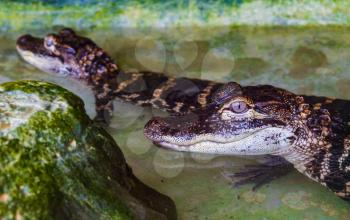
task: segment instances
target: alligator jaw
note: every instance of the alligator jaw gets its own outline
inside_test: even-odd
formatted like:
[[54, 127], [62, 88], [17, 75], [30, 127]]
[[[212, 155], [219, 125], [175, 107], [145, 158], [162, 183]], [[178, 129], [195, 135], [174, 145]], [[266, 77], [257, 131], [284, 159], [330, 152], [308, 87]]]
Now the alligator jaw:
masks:
[[58, 73], [56, 72], [64, 73], [66, 68], [60, 57], [54, 54], [47, 50], [44, 46], [44, 42], [43, 38], [39, 38], [28, 35], [24, 35], [19, 37], [16, 44], [16, 48], [18, 52], [25, 61], [34, 66], [45, 72], [52, 73]]
[[[281, 151], [287, 151], [294, 144], [295, 138], [293, 132], [282, 128], [264, 128], [249, 134], [241, 135], [233, 140], [225, 142], [219, 142], [207, 140], [200, 141], [193, 143], [180, 143], [182, 142], [175, 143], [175, 141], [168, 141], [166, 137], [161, 138], [157, 140], [153, 139], [153, 143], [158, 146], [167, 149], [178, 151], [193, 152], [214, 154], [235, 155], [256, 155], [275, 154]], [[152, 139], [146, 131], [145, 134], [148, 138], [152, 140]], [[273, 137], [279, 136], [278, 140], [273, 138]]]
[[62, 70], [61, 70], [63, 65], [59, 58], [58, 57], [50, 56], [42, 57], [35, 54], [30, 51], [23, 50], [19, 47], [17, 45], [17, 50], [18, 52], [24, 60], [32, 65], [37, 67], [41, 70], [45, 72], [51, 73], [62, 72]]

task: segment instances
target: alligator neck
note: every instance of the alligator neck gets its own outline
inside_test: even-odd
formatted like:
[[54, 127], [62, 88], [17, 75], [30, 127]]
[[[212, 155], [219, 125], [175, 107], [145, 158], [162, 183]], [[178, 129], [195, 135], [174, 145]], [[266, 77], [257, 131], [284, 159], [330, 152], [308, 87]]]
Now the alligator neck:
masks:
[[205, 107], [211, 100], [211, 95], [223, 84], [205, 80], [185, 78], [178, 78], [170, 77], [160, 73], [148, 72], [126, 72], [120, 69], [108, 55], [102, 49], [90, 42], [81, 41], [85, 43], [77, 53], [75, 59], [66, 59], [67, 64], [62, 67], [77, 79], [87, 84], [94, 92], [96, 104], [96, 120], [104, 122], [108, 122], [112, 115], [113, 105], [113, 100], [116, 98], [142, 106], [151, 106], [172, 113], [180, 113], [189, 112], [199, 108]]
[[342, 100], [333, 100], [321, 97], [305, 97], [305, 101], [308, 103], [309, 114], [305, 115], [304, 122], [305, 126], [298, 135], [299, 139], [294, 146], [282, 155], [289, 161], [292, 162], [297, 169], [314, 180], [326, 186], [343, 198], [350, 199], [350, 177], [349, 173], [350, 167], [350, 114], [347, 109], [350, 109], [350, 101]]
[[126, 72], [118, 68], [111, 58], [106, 53], [92, 50], [80, 58], [83, 62], [81, 74], [79, 74], [79, 78], [84, 80], [93, 89], [97, 101], [105, 105], [112, 100], [116, 98], [142, 106], [150, 106], [170, 112], [187, 112], [204, 107], [210, 102], [211, 96], [222, 84], [205, 80], [185, 78], [176, 78], [167, 76], [162, 73], [146, 72]]
[[77, 77], [85, 81], [90, 86], [94, 89], [101, 89], [106, 84], [112, 85], [116, 86], [116, 80], [119, 74], [120, 70], [112, 59], [108, 55], [108, 54], [101, 49], [97, 47], [92, 47], [87, 45], [81, 54], [77, 54], [78, 57], [80, 68], [78, 71]]

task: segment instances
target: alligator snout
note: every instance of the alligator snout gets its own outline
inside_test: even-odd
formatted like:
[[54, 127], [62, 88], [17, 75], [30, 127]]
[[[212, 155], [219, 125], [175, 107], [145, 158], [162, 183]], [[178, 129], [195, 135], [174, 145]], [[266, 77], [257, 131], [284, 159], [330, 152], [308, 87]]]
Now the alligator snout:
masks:
[[43, 39], [34, 37], [28, 34], [24, 35], [23, 35], [18, 38], [16, 44], [17, 48], [21, 54], [21, 52], [26, 52], [37, 53], [44, 50], [43, 47]]
[[173, 126], [163, 118], [159, 117], [154, 117], [145, 125], [144, 132], [145, 136], [149, 139], [155, 142], [159, 142], [162, 141], [162, 136], [170, 132], [170, 130], [174, 130]]
[[200, 120], [196, 114], [189, 114], [187, 115], [181, 115], [166, 117], [155, 117], [150, 120], [145, 126], [144, 131], [145, 136], [149, 139], [156, 143], [167, 141], [170, 138], [179, 141], [184, 141], [190, 139], [197, 134], [200, 129]]
[[154, 117], [145, 125], [144, 132], [147, 137], [150, 137], [154, 135], [152, 134], [159, 134], [166, 124], [160, 117]]
[[23, 35], [17, 39], [17, 45], [22, 45], [27, 43], [32, 40], [33, 40], [33, 37], [31, 35], [27, 34], [25, 35]]

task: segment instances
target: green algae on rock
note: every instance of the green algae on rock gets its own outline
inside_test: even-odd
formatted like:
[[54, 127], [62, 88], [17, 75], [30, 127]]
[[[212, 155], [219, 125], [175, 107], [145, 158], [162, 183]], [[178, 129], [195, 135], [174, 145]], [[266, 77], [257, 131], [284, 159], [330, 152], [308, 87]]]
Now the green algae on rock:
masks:
[[36, 81], [20, 81], [0, 84], [0, 216], [4, 219], [13, 219], [17, 218], [26, 219], [130, 219], [141, 216], [147, 219], [176, 219], [176, 212], [174, 203], [167, 197], [146, 186], [135, 177], [126, 163], [123, 154], [114, 141], [105, 130], [93, 124], [85, 112], [83, 103], [79, 98], [68, 91], [53, 84]]

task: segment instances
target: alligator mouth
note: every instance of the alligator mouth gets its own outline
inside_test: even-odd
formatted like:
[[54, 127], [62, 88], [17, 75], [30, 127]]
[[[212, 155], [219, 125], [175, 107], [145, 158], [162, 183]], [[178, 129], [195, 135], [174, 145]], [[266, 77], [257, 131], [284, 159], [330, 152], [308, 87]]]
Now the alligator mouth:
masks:
[[209, 138], [209, 135], [204, 135], [208, 137], [206, 138], [208, 139], [199, 137], [188, 141], [184, 141], [182, 142], [180, 141], [176, 143], [172, 140], [176, 140], [176, 137], [171, 137], [165, 136], [157, 138], [153, 135], [145, 131], [145, 135], [148, 139], [152, 140], [155, 145], [161, 147], [169, 149], [181, 149], [186, 150], [186, 148], [189, 148], [198, 145], [208, 146], [211, 145], [220, 145], [222, 146], [240, 142], [247, 138], [248, 138], [261, 131], [268, 128], [269, 127], [264, 127], [266, 128], [260, 128], [252, 132], [246, 132], [242, 134], [237, 135], [232, 138], [225, 138], [223, 137], [218, 139], [214, 138]]
[[228, 131], [224, 129], [220, 132], [224, 133], [220, 135], [218, 131], [213, 132], [201, 130], [195, 130], [199, 128], [191, 127], [187, 128], [183, 126], [172, 126], [167, 123], [166, 119], [155, 117], [145, 125], [144, 135], [149, 139], [157, 146], [170, 150], [201, 153], [233, 155], [254, 155], [273, 154], [291, 146], [294, 142], [296, 138], [292, 129], [281, 125], [268, 126], [268, 125], [252, 128]]
[[[255, 132], [252, 134], [248, 134], [239, 138], [225, 142], [220, 142], [205, 140], [199, 142], [188, 144], [181, 144], [168, 141], [154, 141], [153, 143], [157, 146], [165, 149], [178, 151], [185, 152], [204, 153], [220, 155], [263, 155], [267, 152], [262, 148], [254, 148], [255, 137], [254, 133], [259, 133]], [[260, 130], [263, 131], [264, 129]]]
[[[241, 139], [231, 140], [223, 143], [223, 142], [208, 141], [208, 140], [199, 142], [192, 144], [181, 144], [168, 141], [154, 141], [154, 144], [162, 148], [171, 150], [187, 152], [204, 153], [220, 155], [259, 155], [274, 154], [278, 154], [293, 145], [295, 137], [290, 131], [286, 131], [280, 128], [265, 128], [240, 138]], [[279, 132], [280, 136], [279, 140], [272, 140], [270, 134], [275, 132]]]
[[151, 131], [146, 127], [144, 133], [147, 138], [153, 142], [153, 144], [159, 147], [172, 150], [183, 151], [193, 151], [193, 149], [199, 149], [203, 147], [203, 152], [207, 150], [216, 146], [223, 148], [238, 145], [243, 142], [249, 139], [252, 139], [260, 133], [271, 128], [267, 126], [262, 128], [251, 129], [241, 134], [234, 135], [231, 137], [227, 137], [217, 136], [213, 134], [200, 135], [190, 138], [171, 136], [158, 134]]
[[[186, 151], [191, 151], [190, 149], [191, 147], [202, 146], [207, 146], [220, 145], [223, 147], [225, 146], [223, 145], [228, 145], [231, 143], [239, 142], [241, 140], [238, 140], [236, 141], [223, 143], [210, 141], [206, 141], [198, 142], [194, 144], [178, 144], [170, 142], [164, 141], [158, 141], [160, 142], [153, 141], [153, 144], [159, 147], [171, 150]], [[240, 139], [242, 140], [244, 139]]]
[[23, 51], [29, 52], [36, 55], [42, 54], [43, 55], [52, 55], [44, 46], [44, 39], [42, 38], [33, 37], [33, 36], [26, 34], [27, 35], [23, 35], [18, 38], [16, 44], [17, 50], [20, 51], [25, 52]]
[[36, 62], [43, 62], [47, 59], [46, 63], [54, 60], [61, 63], [60, 58], [60, 57], [54, 54], [50, 51], [45, 48], [44, 45], [44, 39], [42, 38], [34, 37], [30, 35], [26, 34], [26, 35], [21, 36], [17, 39], [16, 46], [17, 50], [19, 53], [25, 60], [29, 61], [40, 60]]
[[24, 60], [34, 66], [46, 72], [53, 73], [61, 72], [62, 69], [64, 69], [64, 64], [61, 58], [51, 52], [45, 48], [43, 44], [44, 40], [41, 38], [34, 37], [30, 35], [24, 35], [19, 37], [16, 44], [17, 51]]
[[38, 54], [30, 50], [25, 50], [23, 49], [19, 46], [17, 46], [17, 50], [18, 52], [25, 61], [38, 68], [46, 72], [53, 73], [57, 73], [63, 65], [62, 61], [56, 56], [52, 54], [42, 54], [38, 53]]

